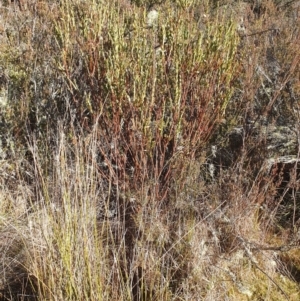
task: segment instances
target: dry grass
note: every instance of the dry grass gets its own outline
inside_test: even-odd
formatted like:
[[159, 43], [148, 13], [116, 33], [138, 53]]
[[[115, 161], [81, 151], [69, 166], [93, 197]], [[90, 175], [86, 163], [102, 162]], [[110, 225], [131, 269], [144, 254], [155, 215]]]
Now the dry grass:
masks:
[[[109, 1], [40, 1], [2, 1], [0, 8], [0, 120], [1, 124], [0, 181], [0, 300], [133, 300], [299, 300], [298, 228], [300, 219], [298, 190], [299, 174], [297, 164], [277, 161], [283, 156], [294, 159], [299, 158], [299, 34], [299, 8], [296, 1], [266, 1], [259, 6], [256, 2], [220, 1]], [[159, 14], [157, 21], [150, 25], [146, 9], [155, 4]]]

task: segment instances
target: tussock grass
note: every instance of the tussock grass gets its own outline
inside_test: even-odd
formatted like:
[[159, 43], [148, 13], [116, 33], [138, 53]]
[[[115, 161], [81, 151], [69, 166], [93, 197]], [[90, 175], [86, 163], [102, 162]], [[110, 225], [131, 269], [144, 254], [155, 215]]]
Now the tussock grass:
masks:
[[[144, 1], [43, 1], [1, 3], [0, 48], [1, 151], [0, 156], [1, 181], [0, 204], [0, 300], [222, 300], [299, 300], [298, 241], [299, 207], [297, 162], [299, 150], [297, 136], [299, 117], [299, 31], [297, 9], [295, 2], [267, 1], [259, 5], [255, 2]], [[148, 9], [155, 8], [159, 14], [155, 22], [149, 22]], [[284, 154], [295, 161], [278, 161]]]

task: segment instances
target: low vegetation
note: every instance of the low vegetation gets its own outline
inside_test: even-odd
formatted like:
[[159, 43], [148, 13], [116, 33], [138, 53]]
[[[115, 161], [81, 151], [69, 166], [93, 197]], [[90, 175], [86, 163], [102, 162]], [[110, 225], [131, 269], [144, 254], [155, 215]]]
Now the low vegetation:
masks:
[[32, 1], [1, 1], [0, 8], [0, 171], [0, 300], [49, 300], [53, 301], [114, 300], [134, 301], [143, 300], [300, 300], [299, 227], [300, 223], [299, 168], [300, 74], [299, 1], [270, 0], [266, 1], [128, 0], [90, 0]]

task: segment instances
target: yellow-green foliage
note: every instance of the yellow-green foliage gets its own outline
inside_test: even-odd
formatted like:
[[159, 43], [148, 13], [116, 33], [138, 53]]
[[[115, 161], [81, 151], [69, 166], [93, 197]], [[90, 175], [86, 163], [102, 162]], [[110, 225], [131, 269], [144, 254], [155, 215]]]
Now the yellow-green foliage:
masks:
[[[158, 24], [151, 27], [146, 26], [146, 11], [144, 7], [125, 9], [118, 2], [112, 2], [108, 5], [93, 1], [89, 3], [63, 1], [61, 7], [61, 16], [55, 22], [55, 35], [60, 54], [56, 62], [56, 68], [64, 73], [68, 91], [72, 96], [71, 105], [75, 105], [77, 116], [83, 123], [84, 118], [89, 124], [99, 118], [101, 124], [100, 135], [115, 137], [114, 145], [120, 150], [113, 160], [125, 163], [130, 162], [134, 170], [145, 170], [150, 164], [154, 166], [147, 172], [149, 176], [154, 173], [157, 181], [163, 176], [167, 182], [166, 173], [170, 179], [170, 173], [164, 170], [173, 166], [180, 169], [183, 176], [183, 170], [173, 155], [178, 147], [184, 147], [188, 156], [192, 159], [203, 146], [203, 142], [209, 139], [215, 127], [223, 118], [234, 88], [233, 82], [238, 78], [237, 57], [238, 38], [235, 21], [221, 17], [207, 23], [205, 30], [201, 30], [189, 9], [184, 6], [167, 1], [158, 7], [159, 13]], [[160, 156], [159, 166], [154, 167], [155, 156]], [[176, 177], [177, 172], [174, 168], [171, 176]], [[134, 179], [135, 184], [141, 179]], [[124, 146], [124, 140], [129, 141]]]

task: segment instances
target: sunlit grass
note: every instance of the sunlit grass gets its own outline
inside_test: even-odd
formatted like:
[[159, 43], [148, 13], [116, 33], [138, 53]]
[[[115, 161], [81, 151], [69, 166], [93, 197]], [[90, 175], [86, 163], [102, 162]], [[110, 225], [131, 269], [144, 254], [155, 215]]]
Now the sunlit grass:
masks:
[[[267, 121], [276, 125], [278, 115], [300, 121], [295, 109], [299, 85], [298, 71], [299, 59], [298, 27], [291, 33], [289, 23], [292, 17], [289, 9], [283, 10], [270, 1], [261, 10], [241, 2], [240, 6], [212, 1], [128, 1], [64, 0], [57, 3], [53, 1], [40, 1], [22, 6], [23, 10], [7, 2], [1, 6], [0, 37], [1, 145], [0, 162], [1, 184], [0, 203], [0, 299], [7, 300], [129, 300], [270, 300], [297, 299], [300, 293], [297, 284], [297, 252], [289, 249], [284, 257], [276, 246], [290, 245], [289, 238], [296, 227], [295, 221], [290, 229], [281, 229], [277, 217], [279, 191], [282, 179], [263, 170], [264, 156], [268, 157], [268, 145], [254, 125]], [[285, 73], [271, 88], [266, 81], [266, 51], [273, 46]], [[277, 14], [281, 20], [281, 35], [268, 36], [274, 26], [270, 18]], [[158, 18], [149, 24], [148, 9], [155, 5]], [[221, 150], [223, 158], [215, 155]]]

